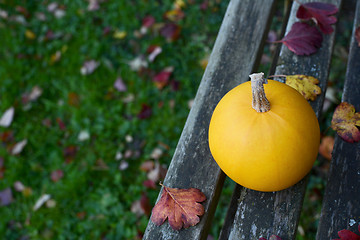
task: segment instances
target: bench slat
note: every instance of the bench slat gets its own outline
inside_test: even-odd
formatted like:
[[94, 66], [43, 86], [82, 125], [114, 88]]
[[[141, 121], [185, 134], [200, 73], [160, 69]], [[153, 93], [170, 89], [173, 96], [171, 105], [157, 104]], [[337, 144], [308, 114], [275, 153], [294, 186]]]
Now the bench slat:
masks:
[[[356, 143], [348, 143], [342, 140], [340, 137], [336, 136], [327, 185], [323, 202], [322, 212], [319, 225], [316, 239], [331, 239], [338, 238], [337, 232], [343, 229], [349, 229], [358, 234], [357, 228], [360, 223], [360, 142]], [[360, 3], [358, 0], [357, 4], [353, 32], [351, 42], [342, 101], [348, 102], [354, 105], [357, 111], [360, 111], [360, 90], [359, 86], [360, 66], [360, 48], [355, 39], [355, 28], [360, 25]]]
[[198, 225], [181, 231], [173, 231], [167, 223], [157, 227], [149, 220], [143, 239], [182, 239], [206, 239], [223, 184], [224, 176], [212, 157], [208, 145], [208, 127], [212, 113], [217, 103], [225, 93], [242, 82], [247, 81], [249, 74], [253, 72], [261, 57], [261, 51], [271, 20], [271, 14], [275, 4], [273, 0], [247, 0], [243, 1], [232, 0], [228, 7], [207, 67], [201, 82], [192, 108], [190, 112], [164, 182], [164, 186], [180, 188], [198, 188], [206, 195], [207, 199], [204, 204], [205, 213]]
[[[294, 186], [288, 189], [282, 191], [271, 193], [266, 193], [254, 191], [241, 187], [237, 186], [234, 192], [232, 203], [236, 203], [237, 209], [235, 214], [230, 211], [226, 219], [220, 239], [259, 239], [259, 237], [268, 237], [272, 234], [276, 234], [283, 239], [295, 239], [297, 227], [306, 187], [307, 178], [305, 178]], [[315, 101], [310, 103], [319, 119], [324, 99], [331, 57], [334, 41], [335, 33], [324, 36], [324, 40], [321, 48], [317, 53], [310, 56], [298, 56], [288, 50], [286, 46], [282, 46], [276, 69], [275, 74], [282, 74], [286, 75], [301, 74], [313, 76], [319, 79], [322, 92]], [[299, 21], [296, 17], [296, 12], [299, 6], [295, 1], [291, 10], [286, 32], [290, 30], [293, 23]], [[324, 1], [332, 3], [339, 7], [341, 2], [340, 0]], [[233, 205], [228, 209], [234, 209]]]

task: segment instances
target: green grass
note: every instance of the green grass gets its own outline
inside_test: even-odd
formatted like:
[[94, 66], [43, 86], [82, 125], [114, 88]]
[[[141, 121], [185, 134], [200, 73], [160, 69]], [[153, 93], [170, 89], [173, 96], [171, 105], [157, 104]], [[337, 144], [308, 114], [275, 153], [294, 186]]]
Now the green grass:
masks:
[[[146, 194], [151, 205], [155, 202], [159, 189], [148, 189], [142, 184], [147, 178], [146, 173], [140, 170], [139, 165], [150, 158], [153, 149], [163, 146], [164, 155], [158, 160], [163, 164], [169, 164], [189, 111], [188, 102], [194, 97], [203, 72], [200, 62], [208, 53], [214, 42], [228, 1], [210, 1], [208, 10], [200, 10], [200, 3], [188, 4], [184, 7], [185, 18], [176, 23], [181, 27], [181, 35], [176, 41], [168, 41], [157, 32], [149, 32], [139, 39], [133, 32], [140, 30], [143, 17], [152, 15], [158, 23], [164, 23], [163, 14], [173, 8], [173, 1], [108, 1], [101, 3], [99, 11], [87, 12], [87, 1], [63, 1], [60, 7], [65, 10], [65, 16], [59, 19], [47, 10], [49, 2], [21, 1], [0, 1], [0, 8], [8, 13], [7, 19], [0, 19], [1, 46], [0, 51], [0, 113], [11, 107], [15, 106], [15, 116], [10, 128], [0, 128], [0, 134], [12, 132], [14, 139], [1, 145], [0, 154], [4, 159], [5, 170], [4, 178], [0, 180], [0, 190], [11, 186], [15, 202], [0, 208], [1, 221], [0, 236], [5, 239], [18, 239], [26, 236], [32, 239], [108, 239], [135, 239], [143, 233], [148, 221], [148, 215], [138, 216], [130, 211], [132, 204]], [[161, 90], [153, 83], [151, 75], [141, 74], [130, 69], [128, 62], [141, 55], [147, 55], [146, 50], [151, 45], [160, 45], [163, 51], [153, 62], [149, 63], [148, 69], [156, 73], [168, 66], [175, 67], [172, 76], [180, 85], [180, 91], [175, 91], [168, 85]], [[22, 95], [30, 91], [35, 85], [43, 89], [43, 94], [26, 109], [22, 103]], [[37, 212], [31, 209], [42, 194], [50, 194], [56, 205], [53, 209], [42, 206]], [[92, 74], [84, 76], [79, 72], [85, 60], [97, 60], [101, 64]], [[126, 151], [134, 153], [127, 159], [130, 167], [122, 171], [118, 169], [120, 162], [115, 160], [116, 153], [120, 151], [124, 155]], [[9, 153], [11, 145], [27, 138], [28, 143], [22, 152], [15, 157]], [[13, 185], [15, 181], [20, 181], [32, 190], [30, 197], [15, 191]], [[30, 15], [26, 18], [27, 25], [10, 20], [22, 15], [15, 6], [23, 6]], [[147, 120], [137, 118], [143, 104], [151, 106], [152, 114]], [[127, 92], [118, 92], [112, 85], [120, 75], [127, 87]], [[70, 163], [66, 163], [64, 152], [69, 146], [77, 149]], [[62, 170], [65, 176], [57, 182], [51, 181], [51, 172], [58, 169]], [[90, 140], [78, 141], [78, 134], [84, 130], [90, 132]], [[115, 30], [127, 32], [125, 39], [115, 39], [112, 34]], [[99, 158], [109, 167], [103, 171], [94, 169]], [[43, 38], [50, 29], [58, 38], [48, 41]], [[57, 51], [61, 51], [61, 57], [56, 63], [51, 60]], [[28, 29], [36, 35], [35, 39], [28, 39], [25, 34]], [[47, 20], [41, 21], [36, 16], [37, 11], [45, 14]], [[107, 35], [103, 35], [104, 27], [110, 27], [113, 31]], [[133, 101], [126, 103], [122, 100], [130, 95], [134, 97]], [[58, 125], [59, 118], [67, 128], [63, 131]], [[51, 126], [43, 126], [44, 118], [51, 122]], [[70, 104], [75, 95], [79, 104]], [[126, 136], [132, 136], [133, 142], [126, 142]]]

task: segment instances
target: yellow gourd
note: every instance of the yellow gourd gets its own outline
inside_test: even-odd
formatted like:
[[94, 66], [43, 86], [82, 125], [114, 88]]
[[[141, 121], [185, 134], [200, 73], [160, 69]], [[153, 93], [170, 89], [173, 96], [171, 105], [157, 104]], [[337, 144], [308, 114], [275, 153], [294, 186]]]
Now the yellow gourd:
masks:
[[246, 82], [234, 88], [223, 97], [214, 110], [209, 127], [209, 145], [212, 155], [219, 166], [229, 177], [242, 186], [259, 191], [279, 191], [294, 185], [304, 177], [311, 169], [317, 155], [320, 141], [320, 131], [317, 118], [311, 106], [299, 92], [283, 83], [272, 80], [264, 80], [263, 73], [250, 75], [252, 82]]

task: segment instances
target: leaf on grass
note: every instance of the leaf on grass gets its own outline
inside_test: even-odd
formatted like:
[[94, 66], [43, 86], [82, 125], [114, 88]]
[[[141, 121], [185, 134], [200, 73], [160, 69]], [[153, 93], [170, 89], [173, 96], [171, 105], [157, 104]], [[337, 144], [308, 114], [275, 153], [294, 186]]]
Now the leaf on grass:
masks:
[[57, 182], [61, 179], [63, 178], [64, 174], [62, 170], [59, 169], [57, 170], [52, 171], [51, 175], [51, 179], [53, 182]]
[[186, 189], [170, 188], [163, 185], [163, 191], [160, 199], [158, 203], [153, 207], [151, 219], [156, 225], [162, 225], [167, 218], [170, 225], [174, 230], [180, 230], [182, 227], [187, 228], [196, 225], [200, 220], [199, 216], [201, 216], [205, 213], [204, 208], [200, 203], [206, 201], [206, 196], [198, 189], [192, 188]]
[[318, 79], [311, 76], [301, 75], [287, 75], [286, 78], [286, 84], [292, 87], [302, 94], [305, 98], [306, 100], [310, 100], [314, 101], [316, 99], [317, 95], [321, 94], [321, 90], [319, 86], [318, 87], [319, 80]]
[[181, 20], [185, 17], [185, 13], [179, 8], [174, 9], [170, 10], [166, 12], [165, 11], [164, 18], [174, 22], [177, 22]]
[[285, 37], [279, 41], [275, 41], [274, 43], [281, 42], [286, 45], [289, 49], [291, 51], [298, 55], [309, 55], [315, 53], [321, 46], [322, 40], [323, 42], [323, 37], [319, 30], [315, 26], [311, 26], [305, 23], [297, 22], [293, 24], [291, 29]]
[[147, 49], [147, 53], [149, 53], [148, 58], [149, 62], [153, 62], [158, 55], [162, 52], [162, 48], [160, 46], [154, 45], [152, 45]]
[[100, 63], [94, 60], [89, 60], [84, 62], [82, 67], [81, 67], [80, 71], [82, 75], [88, 75], [94, 72], [96, 69], [100, 64]]
[[355, 38], [357, 41], [359, 48], [360, 46], [360, 26], [358, 26], [355, 31]]
[[343, 102], [337, 106], [334, 112], [331, 124], [332, 129], [334, 129], [341, 138], [347, 142], [351, 143], [360, 141], [360, 131], [358, 127], [360, 127], [360, 114], [359, 112], [355, 112], [355, 108], [353, 105], [346, 102]]
[[338, 12], [338, 8], [335, 5], [327, 3], [317, 2], [309, 2], [311, 3], [301, 4], [297, 12], [296, 17], [304, 20], [313, 19], [319, 27], [321, 31], [325, 34], [329, 34], [333, 32], [334, 31], [331, 25], [332, 24], [336, 23], [337, 19], [336, 17], [330, 15], [333, 15]]
[[153, 81], [158, 89], [160, 90], [162, 89], [168, 84], [169, 80], [170, 77], [174, 69], [175, 68], [171, 66], [164, 69], [153, 77]]
[[36, 37], [35, 33], [30, 30], [27, 29], [25, 32], [25, 37], [28, 39], [32, 40], [36, 38]]
[[13, 119], [14, 113], [15, 112], [14, 107], [11, 107], [5, 111], [0, 119], [0, 126], [5, 127], [9, 127], [11, 124]]
[[27, 139], [25, 139], [15, 144], [11, 151], [12, 155], [15, 155], [20, 154], [26, 145], [27, 143]]
[[120, 92], [126, 92], [127, 90], [127, 88], [121, 77], [119, 77], [115, 80], [114, 84], [114, 88]]
[[166, 23], [160, 30], [160, 34], [164, 37], [169, 41], [173, 41], [179, 38], [181, 30], [181, 27], [178, 25], [174, 23]]
[[0, 206], [6, 206], [13, 202], [13, 199], [12, 192], [11, 188], [7, 188], [1, 191], [0, 192]]
[[134, 202], [133, 203], [131, 207], [131, 212], [132, 212], [138, 216], [147, 215], [147, 216], [150, 215], [151, 209], [150, 203], [149, 199], [145, 193], [142, 193], [142, 195], [140, 199]]
[[5, 170], [4, 164], [4, 160], [1, 156], [0, 159], [0, 180], [3, 179]]
[[137, 116], [140, 119], [145, 119], [149, 118], [152, 114], [152, 108], [148, 105], [146, 104], [142, 104], [141, 110], [140, 111]]
[[33, 208], [33, 211], [37, 211], [41, 206], [49, 200], [50, 200], [51, 196], [52, 195], [47, 194], [43, 194], [36, 202]]

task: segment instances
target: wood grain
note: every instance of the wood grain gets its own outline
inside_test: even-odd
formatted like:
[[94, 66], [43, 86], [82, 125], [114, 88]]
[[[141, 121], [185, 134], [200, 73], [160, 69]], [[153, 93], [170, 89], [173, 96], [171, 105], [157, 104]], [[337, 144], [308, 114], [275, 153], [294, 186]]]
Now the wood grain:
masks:
[[[229, 216], [227, 216], [223, 229], [221, 233], [220, 239], [252, 239], [257, 240], [261, 237], [269, 238], [270, 235], [275, 234], [279, 236], [284, 240], [295, 239], [297, 228], [306, 187], [307, 177], [294, 186], [282, 191], [270, 193], [265, 193], [254, 191], [240, 187], [235, 188], [234, 197], [238, 201], [231, 200], [237, 204], [235, 213], [229, 211]], [[284, 45], [282, 46], [275, 73], [277, 75], [283, 75], [302, 74], [312, 76], [319, 79], [322, 92], [315, 101], [310, 103], [319, 119], [324, 100], [334, 40], [335, 33], [325, 36], [321, 47], [317, 53], [309, 56], [297, 56]], [[294, 2], [290, 14], [286, 31], [289, 32], [293, 23], [299, 21], [296, 17], [296, 12], [299, 6], [298, 3]], [[323, 1], [324, 2], [332, 3], [339, 7], [342, 1], [338, 0]], [[229, 208], [234, 210], [234, 205]], [[282, 79], [275, 79], [282, 81]]]
[[213, 109], [224, 94], [237, 85], [248, 80], [248, 75], [253, 72], [260, 59], [262, 46], [266, 37], [274, 4], [274, 0], [232, 0], [228, 7], [207, 67], [201, 82], [192, 108], [190, 112], [163, 184], [168, 187], [185, 188], [191, 187], [200, 189], [206, 196], [208, 200], [204, 203], [205, 213], [198, 225], [184, 230], [175, 231], [170, 228], [167, 222], [160, 226], [155, 226], [150, 220], [143, 239], [155, 240], [168, 239], [174, 240], [195, 239], [206, 239], [223, 184], [224, 176], [211, 155], [208, 145], [208, 128]]
[[[358, 234], [358, 226], [360, 223], [360, 142], [356, 143], [348, 143], [337, 136], [335, 140], [334, 151], [333, 149], [330, 171], [324, 198], [323, 203], [322, 212], [316, 238], [318, 240], [339, 238], [337, 232], [343, 229], [348, 229]], [[356, 11], [352, 37], [351, 42], [344, 88], [342, 100], [354, 105], [357, 112], [360, 112], [360, 90], [359, 86], [360, 66], [360, 48], [354, 37], [355, 30], [360, 24], [360, 2], [357, 1]]]

